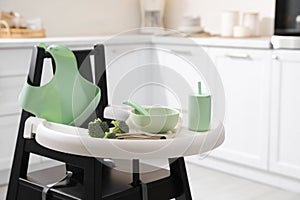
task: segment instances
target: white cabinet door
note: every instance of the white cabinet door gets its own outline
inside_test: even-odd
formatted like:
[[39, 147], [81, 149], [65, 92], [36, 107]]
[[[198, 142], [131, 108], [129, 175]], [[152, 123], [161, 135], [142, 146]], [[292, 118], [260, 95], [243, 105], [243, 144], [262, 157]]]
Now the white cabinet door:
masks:
[[275, 172], [297, 178], [300, 178], [300, 130], [299, 126], [300, 106], [300, 94], [299, 90], [300, 82], [300, 51], [291, 51], [275, 50], [273, 53], [272, 78], [273, 76], [272, 85], [272, 112], [271, 116], [270, 161], [270, 169]]
[[13, 116], [1, 117], [0, 118], [0, 125], [1, 129], [0, 136], [0, 171], [5, 169], [9, 169], [11, 166], [16, 140], [17, 133], [18, 127], [19, 116], [17, 115], [11, 115]]
[[267, 169], [268, 144], [269, 130], [268, 131], [269, 123], [268, 117], [269, 111], [269, 88], [271, 60], [270, 57], [270, 51], [264, 50], [234, 49], [224, 48], [210, 48], [209, 54], [215, 63], [223, 83], [226, 101], [225, 116], [224, 124], [226, 136], [224, 144], [219, 148], [214, 151], [211, 155], [218, 158], [237, 163], [262, 169]]
[[[0, 171], [5, 170], [7, 170], [11, 168], [12, 161], [15, 148], [17, 133], [19, 125], [19, 120], [20, 116], [18, 115], [9, 115], [11, 116], [0, 117], [0, 125], [1, 129], [0, 136]], [[39, 157], [35, 155], [31, 155], [30, 158], [30, 162], [31, 164], [40, 162], [40, 158]]]
[[8, 77], [4, 77], [0, 78], [0, 116], [2, 116], [14, 114], [18, 114], [21, 112], [21, 108], [18, 102], [18, 97], [21, 90], [26, 80], [26, 76], [10, 76], [12, 77], [6, 76]]
[[155, 45], [156, 50], [153, 56], [153, 63], [157, 64], [152, 70], [153, 77], [152, 80], [155, 84], [152, 89], [153, 97], [153, 104], [156, 105], [168, 106], [177, 108], [183, 111], [182, 115], [183, 125], [187, 126], [188, 122], [187, 123], [188, 96], [198, 91], [198, 82], [202, 81], [202, 93], [211, 93], [210, 88], [207, 87], [209, 81], [213, 82], [212, 78], [211, 67], [212, 63], [204, 49], [196, 45], [180, 45], [158, 44]]
[[128, 45], [130, 44], [122, 45], [110, 45], [105, 46], [106, 60], [106, 68], [108, 84], [108, 100], [110, 105], [122, 105], [122, 102], [128, 99], [131, 99], [142, 104], [150, 105], [152, 96], [149, 92], [149, 83], [151, 83], [151, 56], [152, 52], [150, 44], [146, 44], [140, 43], [142, 44]]
[[30, 63], [30, 58], [32, 54], [32, 48], [6, 48], [4, 49], [0, 49], [0, 77], [21, 75], [24, 76], [28, 73], [28, 71]]

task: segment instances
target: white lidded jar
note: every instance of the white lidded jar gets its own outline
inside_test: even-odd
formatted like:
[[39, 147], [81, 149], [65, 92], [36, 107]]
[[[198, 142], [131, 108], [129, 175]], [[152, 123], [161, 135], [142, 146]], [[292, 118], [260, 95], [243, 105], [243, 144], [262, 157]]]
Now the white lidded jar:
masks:
[[238, 25], [239, 23], [239, 12], [237, 11], [223, 11], [221, 15], [221, 36], [226, 37], [232, 37], [233, 35], [233, 27]]
[[251, 36], [250, 29], [248, 27], [242, 26], [234, 26], [233, 31], [233, 37], [241, 38], [245, 38]]
[[245, 27], [248, 27], [250, 31], [250, 35], [253, 36], [258, 36], [259, 34], [259, 29], [258, 31], [259, 25], [259, 13], [257, 12], [245, 12], [243, 15], [243, 21], [242, 25]]

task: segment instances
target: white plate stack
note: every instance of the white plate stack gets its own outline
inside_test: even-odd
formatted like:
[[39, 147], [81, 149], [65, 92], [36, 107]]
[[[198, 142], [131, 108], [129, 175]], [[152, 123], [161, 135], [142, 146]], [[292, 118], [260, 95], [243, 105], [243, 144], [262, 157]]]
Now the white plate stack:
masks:
[[201, 25], [201, 20], [200, 16], [184, 16], [181, 22], [181, 26], [178, 27], [178, 30], [182, 32], [189, 33], [198, 33], [203, 32], [203, 27]]

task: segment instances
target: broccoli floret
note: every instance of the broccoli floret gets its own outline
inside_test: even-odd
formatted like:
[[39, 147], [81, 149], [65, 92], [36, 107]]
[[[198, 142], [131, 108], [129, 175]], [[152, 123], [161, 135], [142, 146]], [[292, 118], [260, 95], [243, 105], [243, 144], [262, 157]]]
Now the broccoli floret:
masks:
[[90, 136], [92, 137], [103, 138], [105, 136], [105, 132], [109, 132], [109, 128], [106, 122], [102, 122], [100, 118], [96, 119], [88, 124], [88, 131]]
[[114, 125], [114, 127], [112, 131], [114, 133], [127, 133], [129, 132], [129, 128], [125, 121], [124, 121], [116, 120], [118, 121], [113, 121], [110, 123]]
[[107, 123], [107, 122], [100, 121], [102, 120], [98, 118], [97, 120], [98, 120], [102, 130], [105, 132], [109, 132], [109, 127]]
[[105, 133], [102, 129], [99, 122], [97, 121], [92, 121], [94, 122], [90, 122], [88, 125], [88, 132], [91, 137], [103, 138], [104, 137], [104, 133]]
[[88, 131], [90, 136], [93, 137], [102, 138], [115, 139], [117, 133], [125, 133], [129, 132], [129, 128], [125, 121], [113, 121], [110, 123], [114, 126], [111, 132], [110, 131], [108, 124], [106, 122], [102, 122], [101, 119], [98, 118], [88, 124]]
[[116, 133], [105, 132], [105, 134], [104, 138], [111, 139], [115, 139], [116, 137]]

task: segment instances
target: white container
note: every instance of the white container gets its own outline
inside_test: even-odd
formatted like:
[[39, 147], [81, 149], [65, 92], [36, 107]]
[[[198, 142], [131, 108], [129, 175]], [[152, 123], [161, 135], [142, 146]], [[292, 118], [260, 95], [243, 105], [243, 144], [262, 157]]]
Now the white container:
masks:
[[201, 20], [200, 16], [192, 16], [188, 15], [183, 17], [181, 21], [180, 26], [178, 28], [179, 31], [186, 33], [198, 33], [203, 32], [203, 29], [201, 25]]
[[233, 27], [238, 25], [239, 23], [239, 12], [237, 11], [224, 11], [221, 16], [221, 36], [226, 37], [232, 37], [233, 35]]
[[181, 26], [188, 27], [201, 27], [201, 20], [200, 16], [196, 16], [198, 15], [194, 16], [186, 15], [187, 16], [183, 16], [181, 23]]
[[243, 14], [243, 21], [242, 25], [249, 28], [251, 36], [257, 36], [259, 35], [258, 31], [259, 19], [259, 13], [255, 12], [247, 12]]
[[250, 29], [248, 27], [242, 26], [234, 26], [233, 31], [233, 37], [242, 38], [250, 37], [251, 35]]
[[163, 22], [164, 11], [165, 5], [165, 0], [140, 0], [141, 15], [142, 21], [141, 27], [159, 27], [163, 28], [164, 27]]

